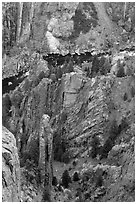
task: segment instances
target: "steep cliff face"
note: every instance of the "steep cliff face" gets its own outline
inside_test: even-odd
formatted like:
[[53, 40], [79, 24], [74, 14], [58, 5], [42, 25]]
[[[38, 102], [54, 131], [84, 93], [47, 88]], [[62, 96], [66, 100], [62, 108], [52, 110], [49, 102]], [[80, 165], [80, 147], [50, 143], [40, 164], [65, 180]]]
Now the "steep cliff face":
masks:
[[[90, 157], [94, 158], [98, 157], [106, 160], [101, 168], [106, 168], [107, 175], [104, 180], [105, 192], [104, 196], [102, 197], [96, 195], [97, 191], [91, 199], [95, 200], [102, 199], [105, 201], [111, 200], [119, 201], [130, 200], [134, 200], [134, 190], [132, 190], [129, 197], [121, 197], [122, 195], [117, 196], [119, 192], [114, 192], [114, 186], [118, 183], [122, 193], [125, 192], [128, 187], [128, 180], [131, 184], [131, 188], [134, 188], [134, 153], [133, 149], [134, 145], [134, 92], [135, 88], [133, 75], [122, 77], [117, 77], [113, 74], [101, 75], [99, 74], [92, 78], [87, 77], [87, 72], [83, 71], [83, 67], [74, 66], [73, 72], [65, 73], [65, 67], [63, 71], [64, 73], [61, 78], [56, 78], [52, 76], [58, 76], [52, 72], [49, 74], [49, 78], [45, 78], [45, 75], [48, 71], [47, 65], [43, 65], [42, 72], [35, 71], [32, 75], [27, 77], [16, 89], [10, 96], [12, 111], [12, 115], [8, 120], [9, 127], [14, 133], [16, 138], [21, 159], [21, 166], [25, 165], [27, 159], [32, 159], [38, 166], [39, 155], [43, 155], [42, 149], [39, 149], [39, 143], [40, 121], [43, 114], [48, 114], [51, 118], [51, 125], [54, 131], [54, 159], [59, 161], [68, 163], [70, 161], [74, 158], [85, 157]], [[119, 172], [117, 180], [112, 181], [112, 175], [118, 171]], [[94, 174], [98, 177], [98, 175], [95, 170]], [[89, 168], [87, 165], [87, 169], [89, 172]], [[133, 171], [129, 172], [131, 168]]]
[[[122, 49], [134, 47], [135, 37], [135, 6], [134, 2], [111, 3], [109, 2], [102, 3], [92, 2], [69, 2], [63, 3], [42, 2], [38, 2], [33, 4], [31, 10], [29, 3], [24, 2], [24, 9], [22, 22], [22, 35], [20, 41], [17, 45], [10, 47], [10, 54], [4, 55], [3, 60], [3, 76], [4, 78], [16, 75], [21, 71], [29, 68], [26, 63], [27, 59], [32, 57], [30, 57], [33, 52], [37, 51], [46, 55], [53, 53], [57, 53], [62, 55], [79, 53], [91, 52], [100, 53], [109, 51], [113, 53], [118, 52]], [[29, 23], [29, 27], [27, 32], [28, 21], [26, 20], [30, 19], [30, 15], [33, 19]], [[33, 10], [33, 15], [31, 13]], [[7, 68], [10, 67], [10, 70]]]
[[[79, 53], [88, 51], [108, 49], [109, 48], [115, 49], [115, 46], [125, 46], [124, 43], [128, 38], [130, 34], [127, 32], [134, 30], [134, 14], [132, 15], [130, 12], [132, 7], [132, 12], [134, 13], [134, 7], [132, 3], [127, 3], [127, 5], [124, 3], [101, 3], [93, 2], [55, 3], [51, 3], [37, 3], [36, 6], [32, 28], [32, 42], [37, 49], [40, 49], [49, 53], [59, 53], [64, 55], [68, 53], [73, 53], [77, 52]], [[120, 45], [116, 45], [118, 41]]]
[[37, 72], [26, 78], [14, 92], [11, 96], [12, 116], [9, 120], [9, 127], [15, 134], [18, 142], [17, 143], [21, 154], [24, 152], [31, 152], [32, 157], [36, 159], [35, 155], [39, 152], [33, 152], [32, 141], [37, 148], [37, 142], [38, 142], [40, 123], [41, 118], [44, 113], [49, 115], [52, 118], [51, 123], [55, 133], [55, 138], [66, 138], [68, 148], [71, 153], [71, 157], [77, 156], [85, 152], [89, 154], [91, 147], [90, 148], [93, 138], [98, 138], [100, 142], [100, 146], [104, 145], [109, 136], [109, 126], [115, 119], [118, 126], [120, 126], [123, 119], [130, 120], [126, 117], [130, 117], [134, 112], [134, 76], [127, 76], [123, 78], [110, 74], [103, 76], [99, 75], [91, 79], [86, 76], [87, 73], [81, 69], [81, 73], [74, 68], [75, 72], [68, 73], [64, 73], [69, 71], [64, 66], [63, 73], [60, 69], [61, 78], [54, 78], [58, 76], [55, 72], [60, 68], [57, 68], [50, 73], [49, 78], [45, 78], [46, 74], [48, 71], [47, 65], [44, 65], [41, 71], [38, 65]]
[[[15, 4], [11, 5], [12, 14], [13, 22], [19, 24], [21, 24], [19, 36], [15, 36], [16, 28], [20, 25], [13, 25], [13, 30], [8, 27], [3, 29], [5, 39], [4, 44], [9, 46], [5, 50], [11, 49], [10, 51], [10, 55], [16, 55], [18, 51], [20, 54], [21, 48], [25, 45], [30, 49], [39, 51], [47, 54], [52, 53], [58, 53], [64, 55], [71, 53], [83, 53], [87, 51], [99, 51], [111, 49], [112, 50], [116, 50], [120, 48], [130, 47], [134, 46], [135, 18], [135, 2], [107, 2], [103, 3], [93, 2], [36, 2], [32, 4], [25, 2], [21, 5], [17, 5]], [[21, 37], [17, 40], [18, 45], [13, 47], [14, 41], [9, 43], [5, 36], [9, 37], [8, 29], [13, 33], [13, 37], [11, 41], [15, 38]], [[19, 6], [23, 6], [21, 16], [18, 18], [21, 18], [19, 22], [17, 23], [17, 13], [20, 12], [14, 9]], [[3, 8], [4, 22], [6, 22], [6, 12]], [[3, 27], [7, 24], [5, 23]], [[6, 53], [9, 55], [9, 52]]]
[[[94, 3], [90, 2], [58, 3], [44, 2], [35, 4], [35, 11], [31, 30], [32, 34], [29, 40], [24, 40], [25, 47], [16, 56], [5, 58], [3, 62], [3, 125], [9, 129], [15, 136], [20, 159], [20, 164], [30, 181], [30, 189], [32, 189], [31, 185], [35, 183], [35, 194], [36, 198], [39, 182], [38, 167], [41, 162], [45, 169], [45, 151], [46, 143], [40, 134], [41, 130], [41, 120], [44, 114], [48, 115], [50, 119], [49, 125], [53, 131], [53, 167], [55, 161], [64, 162], [69, 169], [72, 160], [78, 158], [78, 162], [80, 179], [78, 191], [74, 186], [72, 181], [71, 190], [77, 195], [72, 195], [70, 200], [63, 198], [63, 201], [117, 201], [121, 202], [126, 201], [134, 201], [135, 175], [134, 156], [135, 118], [135, 81], [134, 28], [134, 4], [130, 3]], [[28, 188], [24, 187], [26, 184], [22, 188], [22, 194], [26, 198]], [[52, 187], [51, 200], [59, 201], [60, 197], [52, 198], [52, 194], [56, 193]], [[23, 201], [32, 201], [32, 196], [24, 199], [22, 195]], [[81, 164], [81, 157], [86, 163]]]
[[5, 202], [20, 202], [20, 164], [18, 155], [18, 151], [16, 146], [16, 142], [13, 134], [10, 132], [4, 127], [2, 129], [2, 188], [3, 186], [2, 193], [2, 201]]
[[[86, 201], [101, 202], [99, 201], [108, 202], [124, 202], [125, 200], [129, 202], [133, 202], [135, 198], [134, 190], [135, 188], [135, 180], [134, 182], [135, 174], [135, 170], [134, 166], [135, 162], [134, 157], [134, 141], [135, 137], [134, 128], [134, 123], [132, 123], [130, 127], [125, 131], [126, 130], [123, 130], [117, 139], [114, 146], [113, 147], [109, 153], [107, 159], [101, 160], [98, 165], [93, 164], [93, 162], [84, 163], [83, 166], [82, 170], [80, 170], [81, 173], [82, 181], [80, 185], [80, 189], [83, 196], [81, 201]], [[122, 143], [119, 143], [118, 139], [122, 139]], [[128, 136], [128, 141], [127, 143], [126, 138], [127, 134], [129, 137]]]

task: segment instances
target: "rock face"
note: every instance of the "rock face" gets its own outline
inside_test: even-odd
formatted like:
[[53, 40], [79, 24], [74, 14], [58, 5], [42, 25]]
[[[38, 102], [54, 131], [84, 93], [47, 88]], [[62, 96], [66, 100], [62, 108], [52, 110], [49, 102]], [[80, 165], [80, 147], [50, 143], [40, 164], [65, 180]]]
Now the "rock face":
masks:
[[[52, 183], [53, 171], [52, 167], [53, 157], [53, 132], [50, 126], [49, 121], [50, 117], [48, 115], [44, 115], [42, 116], [40, 132], [39, 137], [39, 168], [38, 166], [40, 173], [42, 186], [44, 187], [43, 200], [44, 201], [50, 201], [51, 199], [51, 189]], [[48, 195], [48, 198], [45, 197], [45, 195]]]
[[[25, 2], [23, 8], [24, 9], [22, 19], [22, 33], [19, 44], [35, 50], [39, 50], [44, 53], [58, 53], [64, 55], [71, 53], [79, 53], [90, 52], [94, 50], [99, 51], [111, 49], [116, 50], [122, 47], [130, 46], [132, 47], [134, 43], [135, 21], [135, 2], [112, 2], [114, 3], [106, 2], [41, 2], [37, 2], [33, 4], [31, 9], [30, 3]], [[18, 49], [13, 48], [12, 53], [16, 53]], [[5, 30], [5, 34], [9, 35], [8, 34]], [[13, 20], [16, 22], [16, 19]]]
[[[50, 116], [49, 127], [54, 131], [49, 132], [49, 136], [53, 136], [53, 143], [51, 142], [49, 147], [51, 153], [53, 148], [53, 155], [55, 160], [67, 163], [72, 159], [84, 157], [97, 160], [96, 165], [89, 162], [81, 168], [80, 186], [81, 192], [87, 190], [82, 196], [80, 201], [130, 201], [134, 201], [134, 177], [135, 167], [134, 163], [135, 111], [135, 78], [134, 74], [135, 70], [134, 41], [134, 4], [130, 3], [96, 3], [89, 2], [59, 3], [44, 2], [35, 4], [34, 15], [31, 31], [32, 35], [29, 41], [24, 42], [28, 43], [25, 49], [19, 54], [19, 58], [11, 58], [11, 62], [5, 59], [3, 67], [4, 88], [3, 103], [3, 118], [4, 124], [15, 136], [21, 160], [21, 166], [25, 167], [27, 159], [34, 163], [36, 167], [41, 168], [42, 181], [44, 184], [46, 169], [51, 173], [52, 153], [49, 155], [50, 161], [46, 167], [46, 157], [45, 150], [48, 143], [48, 137], [43, 137], [47, 127], [40, 123], [44, 114]], [[47, 188], [51, 189], [51, 175], [50, 178]], [[10, 171], [14, 169], [10, 163], [4, 165], [9, 165]], [[9, 83], [15, 85], [12, 90]], [[13, 75], [17, 76], [10, 81]]]
[[[18, 147], [22, 158], [24, 161], [28, 158], [34, 160], [38, 165], [39, 159], [39, 153], [41, 156], [45, 147], [39, 146], [39, 141], [40, 123], [43, 113], [50, 115], [51, 119], [50, 123], [54, 131], [54, 136], [53, 140], [54, 144], [54, 157], [61, 161], [65, 161], [77, 157], [86, 157], [90, 156], [94, 157], [98, 156], [102, 159], [107, 158], [107, 164], [100, 168], [106, 168], [107, 175], [103, 181], [99, 175], [98, 184], [99, 186], [97, 190], [95, 181], [95, 189], [90, 193], [94, 196], [89, 200], [106, 201], [134, 201], [134, 113], [134, 92], [135, 88], [134, 81], [134, 76], [117, 77], [113, 74], [103, 75], [99, 75], [92, 78], [87, 77], [85, 72], [80, 73], [76, 72], [62, 74], [62, 77], [58, 79], [42, 78], [42, 79], [33, 75], [28, 77], [13, 93], [11, 96], [11, 100], [12, 114], [9, 120], [9, 126], [16, 135]], [[96, 169], [92, 169], [95, 171], [93, 175], [96, 175]], [[17, 96], [18, 101], [13, 97]], [[130, 187], [131, 192], [127, 192]], [[90, 171], [89, 166], [86, 170]], [[87, 195], [83, 198], [86, 200]], [[123, 196], [123, 193], [128, 196]], [[26, 83], [30, 84], [28, 87]], [[20, 99], [24, 96], [22, 100]]]
[[16, 142], [13, 134], [8, 131], [4, 126], [2, 129], [2, 169], [2, 188], [3, 186], [2, 195], [2, 201], [5, 202], [20, 202], [20, 166], [19, 162], [18, 153], [16, 145]]
[[[112, 75], [108, 76], [99, 76], [92, 79], [87, 78], [83, 75], [76, 73], [72, 72], [63, 76], [60, 82], [55, 84], [45, 78], [35, 87], [31, 91], [26, 102], [22, 102], [20, 107], [27, 107], [26, 112], [23, 111], [22, 119], [15, 118], [15, 115], [18, 115], [18, 109], [15, 109], [16, 114], [13, 114], [13, 122], [16, 126], [15, 119], [20, 121], [21, 126], [24, 124], [25, 127], [20, 127], [22, 133], [16, 133], [21, 135], [20, 139], [22, 144], [21, 151], [31, 151], [31, 146], [30, 144], [35, 137], [34, 142], [35, 144], [37, 142], [38, 134], [40, 126], [40, 118], [43, 112], [48, 113], [52, 116], [52, 125], [56, 130], [62, 137], [66, 137], [69, 141], [70, 150], [71, 154], [74, 150], [75, 157], [77, 155], [76, 151], [83, 153], [85, 148], [87, 151], [87, 143], [89, 148], [92, 141], [91, 139], [95, 136], [98, 137], [102, 146], [109, 136], [107, 127], [115, 117], [119, 126], [121, 122], [123, 116], [125, 118], [128, 113], [127, 104], [129, 104], [129, 110], [133, 103], [130, 89], [134, 89], [134, 83], [133, 78], [129, 76], [125, 79], [117, 78]], [[119, 95], [120, 92], [116, 90], [125, 90], [123, 95]], [[126, 101], [124, 98], [125, 92], [128, 98]], [[118, 101], [119, 97], [123, 97], [123, 101]], [[127, 87], [130, 83], [130, 88]], [[22, 136], [25, 135], [26, 139]], [[33, 109], [29, 109], [30, 106]], [[25, 92], [23, 90], [22, 94]], [[15, 129], [20, 129], [18, 127]], [[90, 147], [88, 150], [90, 151]]]
[[119, 145], [115, 145], [110, 152], [108, 158], [105, 162], [101, 161], [103, 163], [96, 165], [96, 166], [91, 163], [90, 163], [83, 165], [83, 168], [81, 172], [82, 181], [80, 187], [81, 185], [81, 192], [83, 189], [87, 189], [87, 190], [84, 194], [82, 199], [85, 201], [101, 202], [122, 202], [126, 201], [129, 202], [133, 202], [135, 199], [135, 192], [134, 194], [135, 186], [135, 170], [134, 166], [135, 162], [134, 158], [134, 132], [133, 128], [130, 129], [131, 133], [130, 141], [127, 145], [126, 141], [125, 141]]
[[[93, 138], [97, 138], [100, 142], [100, 147], [104, 145], [109, 137], [109, 128], [114, 119], [117, 126], [121, 125], [123, 118], [126, 118], [127, 122], [131, 123], [134, 113], [134, 76], [118, 77], [112, 74], [102, 75], [95, 73], [91, 74], [94, 76], [94, 74], [99, 75], [92, 78], [87, 76], [87, 72], [81, 69], [79, 73], [74, 67], [75, 73], [73, 70], [69, 73], [68, 67], [61, 68], [55, 67], [55, 69], [48, 69], [46, 64], [43, 64], [43, 68], [40, 69], [39, 66], [27, 77], [13, 93], [11, 97], [12, 117], [10, 117], [9, 128], [15, 133], [18, 143], [17, 142], [21, 154], [24, 154], [24, 152], [31, 153], [33, 159], [38, 158], [39, 153], [32, 148], [33, 144], [37, 150], [38, 144], [40, 128], [40, 121], [43, 114], [48, 114], [51, 118], [51, 124], [55, 132], [54, 137], [59, 140], [65, 138], [70, 154], [71, 152], [71, 157], [78, 156], [78, 154], [89, 154], [93, 140]], [[90, 66], [91, 72], [93, 67], [91, 64]], [[99, 70], [97, 66], [95, 70]], [[57, 74], [59, 70], [61, 74]], [[54, 73], [55, 78], [52, 77]], [[133, 69], [131, 73], [134, 73]]]
[[[52, 53], [59, 53], [64, 55], [68, 53], [73, 53], [77, 52], [79, 53], [88, 51], [99, 50], [107, 49], [112, 46], [113, 47], [118, 46], [117, 42], [125, 46], [124, 44], [127, 38], [132, 35], [128, 33], [129, 31], [134, 32], [134, 4], [132, 3], [124, 4], [126, 3], [112, 3], [82, 2], [52, 3], [50, 2], [46, 3], [36, 3], [32, 28], [33, 37], [32, 38], [33, 46], [38, 49], [40, 49], [45, 52]], [[130, 9], [132, 10], [132, 14], [130, 13]]]

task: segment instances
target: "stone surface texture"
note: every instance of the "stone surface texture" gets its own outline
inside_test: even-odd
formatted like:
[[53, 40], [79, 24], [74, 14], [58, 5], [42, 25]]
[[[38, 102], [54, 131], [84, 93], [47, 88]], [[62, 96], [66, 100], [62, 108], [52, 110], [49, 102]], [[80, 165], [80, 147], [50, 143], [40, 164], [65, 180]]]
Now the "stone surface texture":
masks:
[[2, 193], [2, 201], [5, 202], [20, 202], [20, 165], [19, 161], [18, 152], [16, 145], [16, 141], [14, 135], [10, 132], [4, 127], [2, 129], [2, 188], [3, 186]]
[[[134, 28], [134, 3], [116, 2], [118, 3], [100, 2], [36, 2], [35, 7], [31, 30], [31, 37], [23, 42], [23, 48], [13, 56], [6, 56], [3, 60], [3, 111], [4, 124], [3, 133], [3, 201], [20, 201], [19, 162], [17, 148], [19, 153], [21, 166], [26, 166], [28, 161], [32, 162], [36, 168], [41, 165], [45, 168], [45, 146], [48, 145], [48, 139], [44, 140], [43, 136], [44, 132], [44, 125], [41, 127], [41, 121], [44, 114], [50, 116], [49, 127], [54, 131], [48, 136], [53, 136], [53, 144], [50, 144], [51, 150], [53, 147], [53, 156], [55, 160], [62, 162], [68, 163], [72, 160], [78, 158], [78, 164], [81, 158], [85, 158], [89, 161], [80, 166], [80, 175], [79, 192], [82, 192], [73, 201], [73, 195], [71, 201], [103, 202], [112, 201], [122, 202], [126, 201], [130, 202], [135, 200], [135, 157], [134, 153], [135, 135], [135, 58], [134, 41], [135, 43]], [[32, 201], [31, 195], [24, 199], [22, 197], [27, 195], [28, 187], [22, 186], [21, 200], [26, 201]], [[35, 178], [34, 173], [31, 168], [32, 163], [26, 174], [33, 184]], [[24, 175], [25, 170], [21, 169]], [[36, 198], [37, 187], [35, 189]], [[13, 86], [8, 84], [12, 82]]]

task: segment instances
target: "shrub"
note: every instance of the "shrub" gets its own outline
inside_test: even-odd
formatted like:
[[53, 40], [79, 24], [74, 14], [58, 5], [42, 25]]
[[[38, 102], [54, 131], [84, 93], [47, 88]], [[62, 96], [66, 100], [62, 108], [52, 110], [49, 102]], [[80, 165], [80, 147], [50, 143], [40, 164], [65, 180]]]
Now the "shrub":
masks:
[[60, 183], [59, 185], [58, 183], [57, 187], [58, 191], [63, 192], [63, 188]]
[[21, 156], [22, 156], [20, 159], [20, 165], [21, 167], [25, 166], [27, 160], [30, 160], [31, 162], [31, 157], [29, 153], [26, 151], [24, 152], [23, 152]]
[[62, 185], [64, 188], [68, 188], [69, 187], [69, 183], [71, 183], [71, 179], [69, 175], [68, 170], [65, 170], [62, 175]]
[[31, 88], [31, 80], [30, 82], [28, 78], [27, 78], [23, 81], [25, 82], [23, 86], [23, 90], [26, 92], [27, 91]]
[[3, 97], [2, 98], [2, 124], [6, 127], [7, 127], [9, 116], [10, 118], [11, 114], [10, 111], [9, 113], [11, 105], [11, 101], [9, 95], [7, 94]]
[[80, 180], [78, 172], [75, 172], [73, 175], [73, 181], [79, 181]]
[[53, 175], [52, 184], [53, 186], [57, 186], [58, 182], [56, 177], [54, 176]]
[[117, 124], [116, 120], [114, 120], [111, 125], [109, 132], [109, 137], [106, 141], [104, 145], [101, 149], [100, 154], [101, 152], [101, 155], [100, 159], [105, 158], [107, 158], [108, 154], [108, 153], [112, 148], [118, 135], [120, 132], [119, 126]]
[[122, 68], [121, 66], [117, 73], [117, 77], [124, 77], [125, 75], [123, 66]]
[[118, 60], [117, 64], [118, 68], [117, 77], [124, 77], [125, 76], [124, 65], [120, 63], [120, 60]]
[[16, 108], [20, 108], [19, 107], [21, 103], [23, 98], [23, 95], [20, 91], [16, 90], [18, 91], [14, 91], [13, 95], [11, 97], [11, 101], [12, 105], [16, 107]]
[[63, 150], [61, 149], [57, 149], [57, 147], [54, 151], [54, 160], [59, 161], [61, 162], [62, 160]]
[[102, 176], [100, 175], [97, 177], [96, 186], [102, 186], [103, 182]]
[[60, 136], [61, 134], [62, 128], [61, 131], [55, 132], [54, 133], [53, 139], [54, 149], [54, 159], [57, 161], [68, 163], [70, 160], [69, 153], [67, 151], [67, 141], [66, 141], [62, 138]]
[[91, 146], [92, 148], [90, 154], [91, 157], [94, 158], [96, 157], [100, 150], [100, 143], [99, 139], [95, 136], [94, 136], [91, 142]]
[[135, 89], [132, 85], [131, 90], [131, 96], [134, 97], [135, 95]]
[[85, 200], [90, 199], [91, 195], [91, 193], [90, 192], [86, 192], [85, 194], [84, 192], [84, 196]]
[[29, 153], [32, 161], [33, 160], [35, 161], [33, 162], [37, 165], [38, 165], [39, 157], [39, 140], [37, 139], [32, 141], [31, 140], [31, 145], [29, 149]]
[[[24, 151], [23, 153], [22, 149], [20, 149], [21, 159], [21, 166], [25, 166], [26, 164], [27, 159], [31, 161], [31, 163], [33, 159], [33, 164], [34, 164], [38, 165], [39, 157], [39, 141], [38, 139], [36, 140], [31, 141], [31, 145], [29, 147], [29, 151]], [[25, 144], [27, 139], [25, 138], [24, 142], [23, 140], [22, 142], [22, 146]]]
[[101, 57], [101, 58], [99, 62], [99, 70], [101, 74], [101, 75], [105, 75], [106, 69], [105, 71], [106, 67], [104, 66], [105, 62], [105, 57]]
[[[92, 73], [98, 73], [99, 69], [99, 63], [100, 65], [99, 59], [97, 55], [95, 55], [93, 59], [92, 68]], [[92, 74], [91, 73], [91, 75], [92, 75]]]
[[128, 98], [128, 96], [126, 92], [123, 97], [123, 99], [125, 102]]
[[65, 123], [65, 122], [67, 119], [67, 113], [66, 112], [62, 112], [61, 117], [61, 123]]
[[38, 79], [41, 81], [44, 77], [45, 79], [46, 73], [45, 75], [44, 71], [41, 71], [38, 76]]
[[53, 72], [50, 76], [50, 79], [54, 82], [58, 81], [57, 80], [56, 76]]
[[7, 110], [9, 110], [11, 106], [11, 102], [10, 97], [7, 93], [3, 98], [2, 96], [2, 105], [6, 107]]
[[42, 198], [43, 203], [45, 201], [50, 202], [51, 200], [50, 194], [48, 188], [46, 188], [43, 193]]
[[61, 78], [63, 73], [61, 68], [59, 67], [58, 67], [57, 72], [56, 76], [57, 74], [57, 79], [60, 79]]
[[63, 155], [61, 157], [61, 162], [63, 162], [67, 164], [71, 161], [70, 160], [69, 152], [65, 151], [67, 152], [63, 153]]
[[32, 88], [36, 87], [39, 83], [40, 81], [40, 80], [37, 76], [33, 76], [32, 81]]
[[120, 135], [121, 130], [122, 132], [123, 130], [128, 128], [129, 126], [129, 125], [125, 117], [123, 117], [121, 121], [121, 123], [118, 128], [118, 132]]
[[109, 134], [111, 139], [112, 138], [113, 139], [114, 137], [114, 140], [119, 132], [118, 127], [116, 120], [113, 120], [111, 124]]
[[75, 159], [72, 164], [74, 167], [77, 165], [78, 161], [78, 159]]
[[36, 175], [36, 181], [38, 185], [38, 187], [41, 183], [41, 173], [39, 168], [37, 168]]

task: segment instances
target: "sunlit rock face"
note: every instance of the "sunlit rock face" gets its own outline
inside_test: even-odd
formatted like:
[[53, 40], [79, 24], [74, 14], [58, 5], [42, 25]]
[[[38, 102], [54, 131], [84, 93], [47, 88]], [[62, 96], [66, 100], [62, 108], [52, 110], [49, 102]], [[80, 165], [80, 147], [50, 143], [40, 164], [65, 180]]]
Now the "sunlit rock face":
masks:
[[32, 28], [33, 35], [32, 42], [35, 42], [35, 46], [45, 52], [50, 53], [59, 53], [64, 55], [68, 53], [72, 53], [77, 52], [79, 53], [87, 51], [98, 50], [105, 50], [113, 47], [114, 50], [127, 45], [129, 46], [134, 39], [134, 3], [113, 3], [81, 2], [53, 3], [47, 2], [49, 3], [36, 3], [36, 7], [34, 17], [33, 30]]
[[[28, 38], [22, 38], [20, 44], [21, 48], [14, 47], [10, 50], [12, 57], [6, 56], [6, 58], [3, 57], [2, 72], [4, 78], [9, 77], [16, 75], [21, 71], [25, 71], [29, 68], [25, 63], [26, 59], [31, 57], [31, 51], [39, 51], [39, 52], [45, 55], [56, 53], [60, 54], [64, 56], [67, 54], [83, 53], [87, 52], [92, 53], [92, 52], [97, 53], [107, 52], [109, 51], [114, 54], [119, 52], [120, 49], [130, 48], [134, 47], [135, 37], [135, 4], [131, 2], [112, 3], [108, 2], [102, 3], [104, 2], [68, 2], [64, 3], [60, 2], [38, 2], [34, 4], [34, 13], [33, 20], [31, 26], [31, 30], [30, 27], [27, 34]], [[26, 4], [26, 16], [29, 11]], [[26, 23], [25, 19], [23, 19], [23, 23]], [[22, 52], [21, 47], [25, 47]], [[7, 69], [10, 65], [11, 69]], [[125, 72], [130, 72], [129, 69]], [[20, 52], [20, 56], [18, 55]]]
[[20, 167], [18, 153], [16, 145], [16, 141], [14, 135], [10, 132], [4, 127], [2, 129], [2, 188], [3, 186], [2, 193], [2, 201], [5, 202], [20, 202]]

